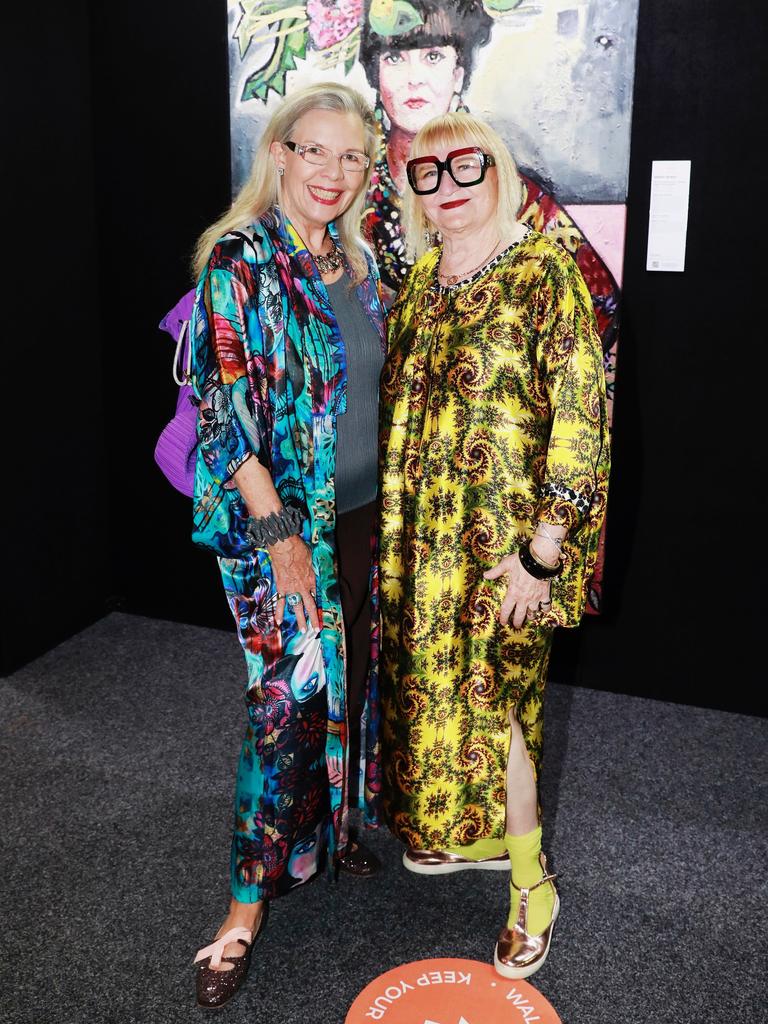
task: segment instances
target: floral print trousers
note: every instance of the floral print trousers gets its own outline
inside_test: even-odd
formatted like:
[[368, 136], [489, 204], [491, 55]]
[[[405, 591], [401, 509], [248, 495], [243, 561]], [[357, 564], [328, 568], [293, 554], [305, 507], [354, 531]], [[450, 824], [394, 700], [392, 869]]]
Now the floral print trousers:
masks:
[[248, 679], [245, 694], [248, 723], [238, 766], [235, 799], [235, 817], [231, 853], [231, 888], [233, 897], [245, 904], [278, 897], [315, 875], [324, 850], [330, 818], [328, 771], [326, 761], [327, 696], [319, 636], [312, 631], [301, 634], [294, 614], [287, 607], [281, 628], [274, 627], [275, 594], [270, 582], [261, 576], [256, 559], [219, 559], [222, 578], [246, 660]]

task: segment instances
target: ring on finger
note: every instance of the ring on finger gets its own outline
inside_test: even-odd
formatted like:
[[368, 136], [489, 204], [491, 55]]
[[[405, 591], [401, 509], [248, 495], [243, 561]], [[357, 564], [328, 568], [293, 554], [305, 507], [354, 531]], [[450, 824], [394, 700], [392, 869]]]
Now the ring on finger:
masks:
[[294, 592], [286, 595], [286, 601], [289, 607], [293, 608], [302, 602], [302, 598], [300, 593]]

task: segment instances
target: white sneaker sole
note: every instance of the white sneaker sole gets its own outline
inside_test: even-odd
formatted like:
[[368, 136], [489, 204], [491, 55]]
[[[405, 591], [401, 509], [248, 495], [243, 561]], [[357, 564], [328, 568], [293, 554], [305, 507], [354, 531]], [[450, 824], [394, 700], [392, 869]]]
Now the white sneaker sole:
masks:
[[494, 950], [494, 968], [499, 975], [512, 980], [522, 980], [536, 973], [544, 964], [548, 955], [554, 930], [554, 925], [558, 917], [560, 906], [559, 897], [556, 893], [549, 938], [543, 956], [534, 963], [520, 968], [512, 968], [501, 962], [498, 957], [498, 943]]
[[412, 873], [427, 875], [441, 875], [470, 870], [499, 871], [511, 871], [508, 857], [502, 860], [470, 861], [459, 863], [450, 863], [431, 865], [421, 864], [410, 859], [405, 851], [402, 859], [404, 867]]

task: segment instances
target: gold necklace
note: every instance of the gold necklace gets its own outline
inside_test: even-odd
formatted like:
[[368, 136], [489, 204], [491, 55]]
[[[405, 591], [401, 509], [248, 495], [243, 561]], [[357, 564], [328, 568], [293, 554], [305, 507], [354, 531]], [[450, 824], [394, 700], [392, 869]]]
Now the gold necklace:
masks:
[[468, 277], [487, 263], [493, 255], [500, 244], [501, 239], [498, 239], [489, 253], [479, 264], [472, 268], [459, 274], [448, 275], [438, 270], [438, 278], [445, 280], [446, 286], [452, 286], [456, 284], [460, 281]]
[[321, 275], [333, 273], [343, 267], [344, 263], [344, 255], [343, 251], [333, 239], [331, 250], [326, 254], [311, 254]]

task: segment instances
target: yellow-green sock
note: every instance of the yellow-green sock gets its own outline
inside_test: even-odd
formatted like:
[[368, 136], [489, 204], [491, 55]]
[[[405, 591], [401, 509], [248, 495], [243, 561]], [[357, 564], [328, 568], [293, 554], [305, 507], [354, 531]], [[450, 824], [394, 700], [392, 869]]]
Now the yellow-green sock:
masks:
[[507, 851], [504, 839], [482, 838], [466, 846], [450, 847], [444, 852], [463, 857], [469, 860], [477, 861], [489, 858], [501, 856]]
[[[543, 871], [539, 858], [541, 851], [541, 827], [537, 826], [534, 830], [524, 835], [515, 835], [505, 834], [504, 842], [510, 856], [511, 878], [517, 887], [529, 887], [542, 879]], [[551, 883], [535, 888], [529, 895], [527, 925], [528, 935], [539, 935], [545, 930], [551, 921], [554, 904], [554, 892]], [[519, 890], [510, 884], [511, 906], [507, 926], [512, 929], [517, 920], [520, 900]]]

